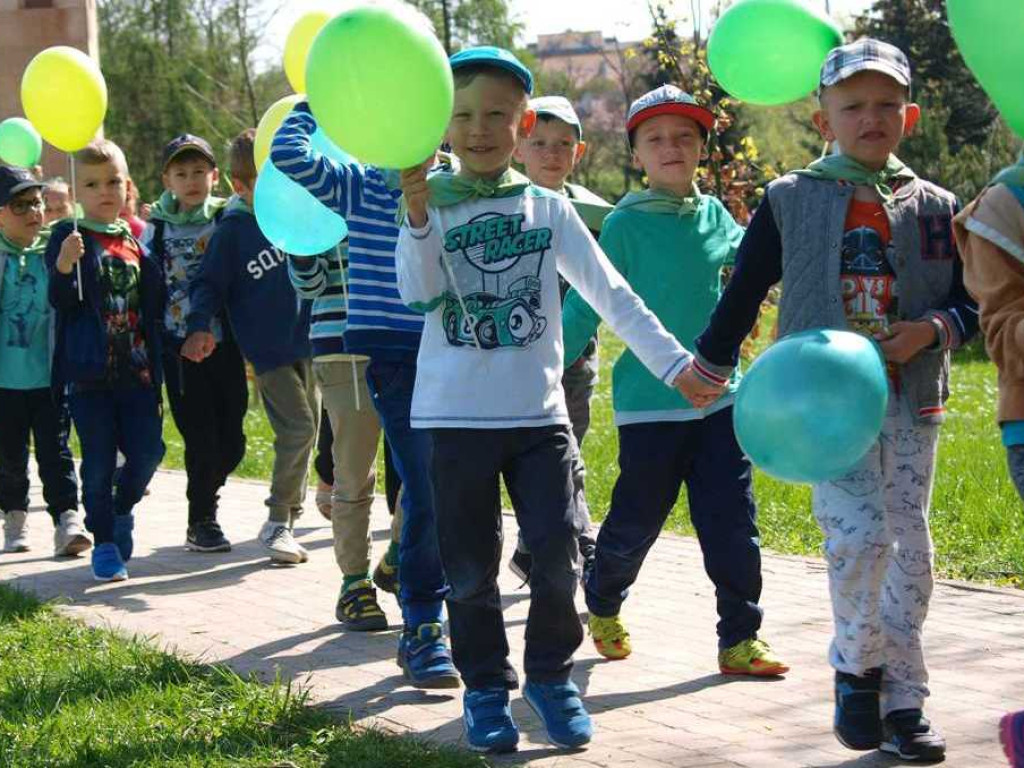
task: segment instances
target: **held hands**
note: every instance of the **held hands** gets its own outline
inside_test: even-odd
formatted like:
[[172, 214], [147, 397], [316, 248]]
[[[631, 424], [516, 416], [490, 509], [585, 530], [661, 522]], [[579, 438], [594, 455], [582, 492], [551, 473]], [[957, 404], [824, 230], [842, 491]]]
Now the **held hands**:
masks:
[[874, 337], [879, 343], [886, 360], [901, 364], [905, 363], [911, 359], [923, 349], [937, 343], [937, 330], [930, 321], [899, 321], [890, 325], [887, 332], [876, 333]]
[[692, 363], [679, 374], [673, 382], [673, 386], [693, 405], [698, 408], [705, 408], [714, 403], [724, 392], [724, 387], [718, 387], [707, 382], [698, 375]]
[[429, 158], [419, 165], [401, 171], [400, 182], [408, 212], [409, 225], [414, 228], [421, 228], [427, 224], [427, 205], [429, 198], [429, 188], [427, 182], [427, 174], [430, 168], [436, 164], [436, 155]]
[[196, 331], [189, 335], [181, 349], [181, 354], [184, 358], [196, 363], [201, 362], [211, 354], [212, 354], [216, 346], [216, 342], [213, 334], [208, 332]]
[[75, 267], [75, 264], [80, 260], [84, 253], [84, 242], [81, 233], [73, 230], [63, 242], [56, 263], [57, 271], [65, 275], [71, 274]]

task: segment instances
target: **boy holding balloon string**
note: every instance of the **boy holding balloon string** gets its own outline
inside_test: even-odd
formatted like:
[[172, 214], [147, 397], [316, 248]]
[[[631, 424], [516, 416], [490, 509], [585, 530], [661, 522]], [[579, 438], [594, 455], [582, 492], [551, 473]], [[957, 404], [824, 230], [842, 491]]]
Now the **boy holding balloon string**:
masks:
[[[778, 336], [815, 328], [858, 328], [877, 339], [890, 368], [889, 408], [877, 442], [850, 472], [813, 487], [813, 512], [824, 534], [835, 629], [829, 659], [835, 670], [835, 735], [846, 747], [862, 750], [879, 748], [909, 760], [943, 760], [946, 744], [921, 711], [928, 692], [921, 633], [933, 586], [933, 551], [928, 516], [939, 429], [948, 392], [950, 354], [977, 330], [977, 309], [963, 286], [963, 270], [950, 227], [958, 206], [953, 194], [921, 179], [892, 154], [920, 114], [910, 99], [910, 68], [906, 56], [896, 47], [870, 38], [832, 49], [822, 67], [815, 123], [824, 138], [836, 145], [836, 152], [770, 184], [737, 253], [737, 268], [703, 334], [697, 340], [698, 360], [686, 377], [709, 401], [721, 393], [770, 285], [782, 280]], [[821, 418], [856, 418], [854, 413], [821, 413]]]
[[[607, 658], [622, 659], [631, 653], [630, 638], [619, 615], [623, 601], [686, 482], [690, 514], [700, 542], [707, 573], [715, 585], [718, 606], [719, 666], [722, 673], [767, 676], [785, 675], [788, 669], [757, 634], [761, 624], [761, 561], [750, 463], [739, 447], [732, 425], [732, 394], [737, 382], [730, 379], [727, 396], [704, 409], [662, 385], [627, 351], [614, 366], [614, 409], [619, 438], [619, 475], [613, 491], [611, 507], [599, 533], [594, 567], [585, 585], [590, 631], [598, 651]], [[664, 85], [643, 95], [630, 106], [626, 126], [634, 164], [647, 178], [648, 188], [623, 197], [606, 220], [599, 242], [616, 268], [677, 338], [694, 338], [703, 327], [720, 294], [722, 269], [730, 265], [744, 232], [717, 198], [701, 194], [693, 181], [716, 121], [712, 113], [674, 85]], [[601, 320], [574, 289], [567, 297], [564, 312], [565, 360], [573, 361]]]
[[399, 289], [405, 302], [426, 314], [412, 404], [411, 425], [431, 434], [434, 496], [442, 558], [452, 587], [448, 605], [455, 661], [465, 684], [464, 719], [469, 746], [478, 751], [515, 750], [520, 733], [511, 716], [508, 691], [519, 685], [510, 661], [496, 578], [501, 554], [500, 479], [505, 479], [524, 539], [532, 554], [531, 603], [526, 629], [524, 698], [538, 714], [552, 744], [576, 748], [589, 742], [594, 728], [571, 676], [573, 654], [583, 638], [574, 603], [577, 523], [573, 509], [569, 420], [562, 389], [561, 306], [558, 273], [562, 271], [665, 385], [670, 386], [693, 358], [664, 328], [609, 263], [567, 198], [536, 186], [509, 166], [518, 138], [529, 134], [537, 118], [527, 101], [533, 85], [532, 74], [511, 53], [495, 47], [468, 48], [451, 57], [456, 93], [446, 138], [461, 162], [459, 171], [428, 174], [432, 159], [401, 174], [407, 210], [396, 252]]

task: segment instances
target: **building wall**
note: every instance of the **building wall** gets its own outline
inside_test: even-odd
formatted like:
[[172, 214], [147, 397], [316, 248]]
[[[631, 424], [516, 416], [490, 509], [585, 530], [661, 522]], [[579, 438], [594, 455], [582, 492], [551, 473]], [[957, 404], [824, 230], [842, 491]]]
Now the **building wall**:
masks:
[[[50, 46], [63, 45], [78, 48], [98, 60], [99, 52], [98, 26], [95, 0], [0, 0], [0, 120], [15, 116], [23, 116], [20, 98], [20, 84], [22, 73], [31, 59], [42, 50]], [[43, 159], [44, 173], [48, 175], [67, 175], [67, 157], [46, 144]]]

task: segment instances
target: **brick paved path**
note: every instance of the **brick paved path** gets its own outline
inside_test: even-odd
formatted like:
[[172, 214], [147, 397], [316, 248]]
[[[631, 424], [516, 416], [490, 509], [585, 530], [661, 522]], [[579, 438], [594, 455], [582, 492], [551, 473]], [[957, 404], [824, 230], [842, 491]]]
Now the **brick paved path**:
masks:
[[[152, 635], [186, 653], [270, 677], [275, 671], [308, 684], [321, 705], [396, 730], [454, 742], [461, 740], [460, 694], [423, 692], [404, 685], [394, 659], [399, 612], [389, 595], [383, 603], [394, 631], [373, 635], [343, 633], [332, 617], [339, 580], [330, 545], [330, 529], [308, 499], [299, 538], [311, 553], [311, 562], [297, 567], [270, 567], [254, 536], [265, 517], [265, 485], [233, 480], [225, 491], [221, 521], [235, 548], [229, 555], [203, 555], [184, 552], [185, 482], [181, 472], [159, 472], [139, 510], [130, 581], [109, 586], [93, 583], [86, 559], [56, 561], [50, 557], [52, 528], [43, 510], [31, 513], [33, 551], [22, 555], [0, 555], [0, 580], [46, 597], [65, 599], [70, 615], [130, 632]], [[784, 681], [731, 680], [717, 674], [713, 595], [694, 540], [665, 535], [654, 548], [624, 612], [636, 649], [631, 659], [610, 663], [598, 657], [587, 639], [577, 658], [575, 677], [596, 720], [597, 736], [589, 749], [574, 753], [558, 752], [543, 743], [535, 717], [516, 695], [512, 710], [525, 734], [518, 755], [501, 761], [564, 767], [778, 768], [894, 765], [895, 761], [876, 753], [853, 753], [842, 748], [830, 734], [831, 674], [825, 659], [830, 629], [825, 572], [819, 560], [768, 555], [764, 561], [765, 636], [794, 668]], [[926, 630], [933, 696], [928, 712], [951, 744], [946, 765], [963, 768], [1005, 765], [995, 736], [998, 717], [1006, 709], [1024, 707], [1024, 592], [942, 582], [937, 588]], [[505, 568], [502, 580], [514, 662], [520, 664], [528, 593]], [[374, 522], [375, 556], [384, 550], [387, 514], [379, 504]]]

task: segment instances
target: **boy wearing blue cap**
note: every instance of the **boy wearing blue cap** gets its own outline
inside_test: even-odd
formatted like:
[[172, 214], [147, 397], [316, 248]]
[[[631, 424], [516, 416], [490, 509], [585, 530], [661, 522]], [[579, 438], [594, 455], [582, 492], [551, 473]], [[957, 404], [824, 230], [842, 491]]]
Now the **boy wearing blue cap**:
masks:
[[814, 328], [853, 329], [876, 338], [889, 364], [890, 406], [878, 441], [855, 468], [841, 477], [813, 486], [813, 511], [824, 534], [835, 628], [829, 659], [835, 671], [835, 735], [846, 747], [862, 750], [880, 748], [905, 759], [935, 761], [944, 759], [945, 743], [921, 712], [928, 691], [921, 632], [933, 587], [933, 552], [928, 517], [939, 429], [948, 392], [950, 353], [973, 335], [978, 327], [977, 307], [964, 288], [963, 269], [950, 226], [958, 204], [951, 193], [921, 179], [892, 154], [920, 112], [910, 101], [910, 69], [906, 56], [896, 47], [869, 38], [832, 50], [823, 65], [815, 124], [837, 152], [772, 182], [743, 239], [732, 278], [697, 345], [700, 357], [686, 378], [698, 398], [714, 399], [736, 364], [741, 343], [755, 322], [759, 305], [772, 284], [782, 279], [779, 336]]
[[[613, 378], [615, 420], [618, 428], [620, 473], [613, 491], [610, 511], [599, 533], [594, 567], [585, 584], [591, 634], [598, 651], [607, 658], [622, 659], [631, 653], [630, 638], [619, 615], [622, 603], [678, 497], [681, 484], [686, 483], [690, 513], [703, 552], [706, 571], [716, 586], [720, 669], [723, 673], [773, 677], [789, 671], [757, 634], [761, 624], [761, 561], [750, 464], [738, 445], [732, 426], [732, 392], [737, 381], [729, 381], [729, 394], [707, 408], [697, 407], [680, 393], [664, 388], [629, 351], [616, 362]], [[715, 123], [714, 115], [677, 87], [666, 84], [637, 99], [629, 109], [626, 126], [635, 166], [644, 172], [650, 187], [625, 195], [605, 221], [600, 243], [616, 268], [677, 338], [693, 338], [703, 328], [720, 292], [722, 268], [730, 264], [744, 232], [717, 198], [702, 195], [693, 181]], [[567, 298], [564, 313], [566, 362], [574, 360], [601, 320], [574, 289]]]
[[432, 161], [402, 172], [406, 209], [396, 255], [399, 288], [405, 302], [427, 314], [412, 405], [412, 426], [429, 431], [433, 442], [434, 496], [442, 558], [452, 587], [448, 602], [455, 662], [465, 682], [464, 717], [469, 746], [482, 752], [515, 750], [519, 732], [511, 716], [508, 691], [519, 684], [510, 662], [496, 577], [501, 553], [500, 480], [504, 478], [525, 540], [533, 558], [531, 581], [532, 599], [526, 629], [524, 698], [539, 716], [552, 744], [576, 748], [591, 741], [593, 726], [569, 673], [583, 633], [574, 605], [577, 525], [573, 513], [569, 420], [560, 381], [562, 373], [561, 312], [558, 272], [565, 274], [661, 381], [670, 386], [693, 358], [668, 332], [611, 266], [566, 197], [535, 186], [509, 166], [518, 138], [531, 132], [537, 118], [526, 102], [534, 81], [528, 69], [506, 50], [481, 46], [462, 51], [450, 59], [455, 80], [454, 107], [446, 138], [461, 162], [459, 172], [426, 173]]

